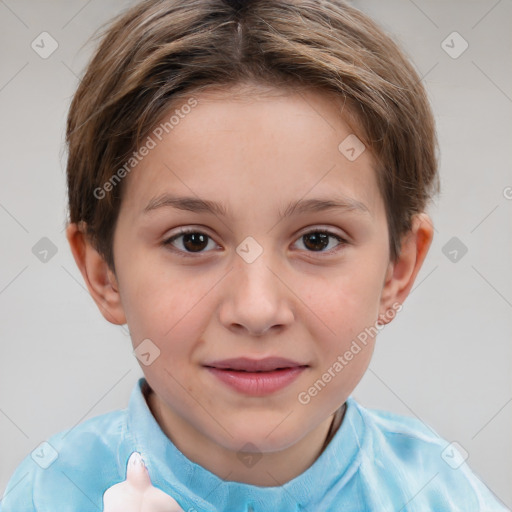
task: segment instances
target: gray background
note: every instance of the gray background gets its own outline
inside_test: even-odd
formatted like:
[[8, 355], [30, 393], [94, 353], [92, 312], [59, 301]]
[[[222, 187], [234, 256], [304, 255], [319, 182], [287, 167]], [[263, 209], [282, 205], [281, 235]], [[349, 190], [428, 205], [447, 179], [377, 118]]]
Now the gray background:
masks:
[[[512, 58], [512, 1], [357, 0], [352, 3], [372, 16], [404, 47], [424, 79], [436, 116], [441, 148], [441, 195], [429, 210], [437, 230], [428, 256], [401, 314], [380, 333], [372, 364], [353, 396], [366, 406], [420, 417], [448, 441], [456, 441], [469, 453], [468, 463], [502, 501], [512, 508], [512, 371], [512, 271], [512, 182], [510, 145], [512, 118]], [[119, 0], [64, 1], [0, 0], [0, 138], [2, 145], [0, 215], [2, 242], [0, 273], [0, 326], [2, 350], [0, 365], [0, 494], [21, 459], [53, 434], [90, 417], [126, 406], [133, 385], [142, 372], [132, 352], [127, 330], [104, 320], [86, 289], [67, 244], [63, 231], [66, 212], [64, 129], [68, 106], [93, 45], [82, 45], [102, 23], [133, 3]], [[60, 46], [48, 59], [42, 59], [30, 46], [43, 30], [50, 33]], [[444, 51], [442, 41], [455, 30], [470, 44], [467, 50], [455, 60]], [[51, 240], [58, 252], [42, 263], [31, 250], [44, 236]], [[446, 254], [458, 245], [444, 247], [454, 236], [459, 247], [467, 246], [467, 253], [453, 262]], [[460, 49], [461, 40], [454, 40], [452, 52]]]

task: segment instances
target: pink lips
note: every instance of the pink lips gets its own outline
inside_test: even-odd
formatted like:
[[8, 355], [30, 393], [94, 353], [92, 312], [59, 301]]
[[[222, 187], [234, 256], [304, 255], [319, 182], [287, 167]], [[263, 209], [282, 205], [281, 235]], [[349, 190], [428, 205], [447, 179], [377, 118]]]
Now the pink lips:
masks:
[[295, 380], [308, 366], [289, 359], [277, 357], [271, 357], [257, 360], [243, 357], [210, 362], [204, 365], [211, 373], [224, 383], [238, 391], [253, 396], [263, 396], [277, 391], [285, 387]]

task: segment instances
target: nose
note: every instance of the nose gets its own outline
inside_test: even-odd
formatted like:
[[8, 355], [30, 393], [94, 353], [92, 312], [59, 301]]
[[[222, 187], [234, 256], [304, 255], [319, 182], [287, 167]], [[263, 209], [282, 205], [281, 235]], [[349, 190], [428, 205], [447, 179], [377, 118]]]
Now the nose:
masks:
[[225, 286], [223, 300], [219, 312], [220, 321], [226, 328], [238, 334], [248, 334], [254, 336], [261, 336], [272, 330], [283, 330], [294, 321], [292, 293], [285, 283], [283, 272], [272, 267], [278, 267], [266, 258], [265, 252], [250, 264], [237, 256], [234, 268], [229, 274]]

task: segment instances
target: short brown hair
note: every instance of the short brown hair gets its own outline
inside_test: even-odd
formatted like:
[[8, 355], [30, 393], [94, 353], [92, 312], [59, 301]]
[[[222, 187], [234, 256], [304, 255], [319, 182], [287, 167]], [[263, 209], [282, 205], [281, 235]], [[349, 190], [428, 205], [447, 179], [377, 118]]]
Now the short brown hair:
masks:
[[394, 262], [399, 255], [401, 237], [410, 230], [412, 216], [425, 210], [428, 202], [439, 189], [435, 124], [425, 90], [415, 69], [394, 41], [366, 15], [341, 0], [259, 0], [240, 2], [217, 0], [146, 0], [135, 5], [110, 22], [71, 103], [67, 123], [66, 141], [68, 146], [67, 177], [70, 223], [85, 225], [84, 231], [114, 272], [113, 236], [122, 198], [122, 180], [99, 200], [95, 192], [126, 162], [170, 106], [202, 90], [246, 83], [282, 88], [310, 88], [332, 94], [341, 100], [355, 116], [357, 127], [354, 131], [374, 155], [379, 189], [385, 202], [389, 234], [390, 259]]

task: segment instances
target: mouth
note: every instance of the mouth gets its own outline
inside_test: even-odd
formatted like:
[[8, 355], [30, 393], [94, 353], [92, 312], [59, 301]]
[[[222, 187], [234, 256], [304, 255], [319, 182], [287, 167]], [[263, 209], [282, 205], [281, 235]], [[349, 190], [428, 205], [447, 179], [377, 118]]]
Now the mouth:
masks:
[[202, 365], [220, 381], [236, 392], [252, 396], [264, 396], [275, 392], [284, 388], [293, 382], [309, 365], [282, 358], [273, 357], [258, 360], [246, 358], [238, 358], [212, 362]]
[[270, 357], [262, 359], [254, 359], [243, 357], [237, 358], [215, 361], [203, 365], [208, 368], [214, 368], [220, 370], [226, 370], [242, 372], [259, 373], [271, 372], [293, 368], [308, 367], [309, 365], [297, 362], [292, 360], [279, 357]]

